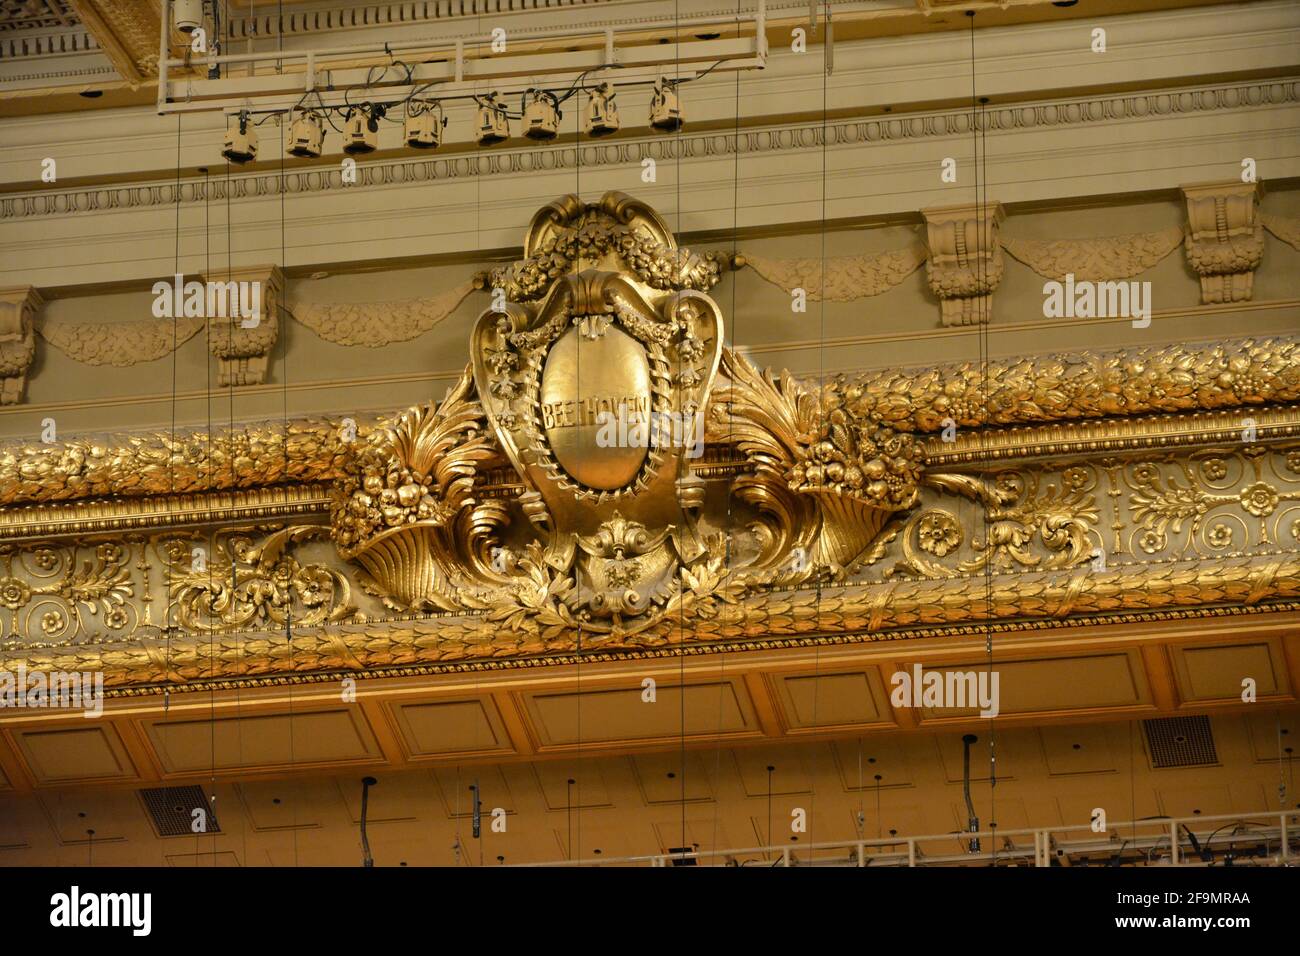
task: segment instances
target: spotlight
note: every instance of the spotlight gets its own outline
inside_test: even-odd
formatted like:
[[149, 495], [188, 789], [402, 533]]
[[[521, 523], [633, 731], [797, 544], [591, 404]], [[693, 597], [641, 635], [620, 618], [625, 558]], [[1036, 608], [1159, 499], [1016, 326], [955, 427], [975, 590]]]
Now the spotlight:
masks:
[[255, 127], [249, 122], [250, 114], [246, 111], [240, 111], [236, 122], [231, 122], [228, 127], [223, 145], [222, 156], [231, 162], [242, 164], [254, 160], [257, 154], [258, 140]]
[[590, 91], [586, 115], [586, 130], [589, 135], [595, 137], [605, 136], [617, 132], [620, 128], [619, 114], [614, 101], [615, 95], [608, 83], [603, 83]]
[[493, 92], [474, 99], [478, 102], [476, 140], [479, 146], [491, 146], [507, 140], [510, 135], [508, 115], [505, 106], [497, 102], [497, 94]]
[[[557, 98], [551, 92], [529, 89], [524, 94], [525, 105], [522, 111], [524, 126], [524, 135], [531, 139], [545, 141], [554, 139], [557, 135], [561, 116]], [[531, 101], [527, 100], [531, 94]]]
[[440, 146], [444, 128], [447, 122], [439, 102], [414, 100], [407, 104], [404, 131], [405, 140], [408, 146], [424, 149], [435, 149]]
[[379, 121], [385, 114], [385, 108], [381, 105], [364, 104], [349, 111], [346, 118], [343, 151], [349, 154], [359, 154], [368, 153], [377, 150]]
[[173, 22], [176, 29], [187, 34], [192, 33], [202, 25], [203, 7], [202, 0], [173, 0], [172, 5]]
[[313, 110], [301, 110], [291, 125], [289, 138], [290, 144], [288, 151], [291, 155], [307, 158], [315, 158], [321, 155], [324, 136], [324, 124], [320, 115]]
[[681, 128], [684, 124], [679, 98], [675, 88], [677, 83], [662, 76], [655, 84], [650, 106], [650, 127], [663, 132], [672, 132]]

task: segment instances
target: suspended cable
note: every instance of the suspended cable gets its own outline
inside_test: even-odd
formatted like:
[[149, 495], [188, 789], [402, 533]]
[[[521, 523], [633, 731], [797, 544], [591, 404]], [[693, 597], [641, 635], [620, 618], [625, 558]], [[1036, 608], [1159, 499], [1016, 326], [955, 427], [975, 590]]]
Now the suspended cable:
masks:
[[[730, 284], [730, 300], [731, 341], [734, 350], [738, 341], [739, 317], [737, 306], [738, 271], [734, 264], [738, 254], [738, 227], [740, 92], [740, 71], [736, 71], [734, 78], [733, 203]], [[724, 526], [726, 530], [724, 545], [724, 565], [729, 578], [732, 572], [734, 526], [733, 519], [733, 487], [728, 483], [725, 504]], [[721, 760], [724, 695], [726, 691], [725, 670], [727, 655], [721, 656], [718, 698], [718, 730], [715, 745], [715, 780], [721, 780]], [[721, 805], [715, 799], [710, 850], [718, 847], [717, 835]], [[728, 414], [728, 448], [734, 448], [734, 420]], [[740, 19], [741, 9], [740, 0], [737, 0], [736, 13], [737, 20], [736, 33], [738, 39], [741, 34]], [[761, 47], [764, 38], [756, 32], [755, 42]], [[707, 427], [707, 419], [701, 426], [701, 442]], [[724, 323], [723, 344], [728, 339]], [[707, 414], [702, 408], [698, 414]]]

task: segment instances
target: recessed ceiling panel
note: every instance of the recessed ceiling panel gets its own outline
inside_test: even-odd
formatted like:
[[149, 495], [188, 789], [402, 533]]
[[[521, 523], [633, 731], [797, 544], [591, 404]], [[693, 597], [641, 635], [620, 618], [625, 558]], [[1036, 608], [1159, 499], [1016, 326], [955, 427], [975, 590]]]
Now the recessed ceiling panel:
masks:
[[525, 700], [544, 747], [564, 746], [579, 743], [628, 740], [671, 739], [675, 737], [725, 734], [758, 733], [747, 698], [743, 699], [732, 681], [687, 685], [683, 688], [659, 683], [653, 702], [645, 701], [640, 681], [625, 689], [584, 691], [581, 695], [574, 693], [536, 695]]
[[392, 710], [408, 751], [414, 757], [455, 753], [508, 752], [512, 749], [494, 706], [483, 700], [471, 700], [399, 705]]
[[39, 784], [103, 781], [133, 777], [134, 770], [115, 729], [108, 723], [100, 723], [93, 726], [79, 728], [14, 731], [14, 737]]
[[272, 767], [285, 769], [303, 765], [368, 761], [382, 756], [357, 709], [285, 714], [149, 723], [147, 730], [165, 771], [171, 773]]

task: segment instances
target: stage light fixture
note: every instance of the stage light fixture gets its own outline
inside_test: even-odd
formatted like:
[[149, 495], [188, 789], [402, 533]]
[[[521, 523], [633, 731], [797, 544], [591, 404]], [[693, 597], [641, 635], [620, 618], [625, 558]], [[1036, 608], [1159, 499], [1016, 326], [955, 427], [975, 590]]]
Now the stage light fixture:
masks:
[[239, 164], [250, 162], [256, 158], [258, 147], [258, 138], [255, 128], [250, 121], [250, 114], [246, 111], [241, 111], [236, 117], [232, 117], [225, 136], [221, 155], [231, 162]]
[[173, 24], [179, 31], [189, 34], [202, 26], [203, 18], [203, 7], [202, 0], [173, 0], [172, 7]]
[[373, 152], [378, 146], [378, 138], [379, 120], [385, 115], [385, 108], [378, 104], [363, 104], [350, 110], [346, 117], [343, 151], [351, 155]]
[[497, 101], [497, 93], [493, 92], [474, 98], [478, 104], [476, 138], [479, 146], [491, 146], [507, 140], [510, 136], [509, 119], [506, 107]]
[[586, 115], [586, 130], [589, 136], [600, 137], [617, 132], [621, 126], [615, 99], [615, 94], [608, 83], [603, 83], [589, 91]]
[[423, 149], [435, 149], [440, 146], [444, 129], [447, 122], [440, 103], [432, 101], [413, 100], [407, 103], [404, 130], [405, 140], [408, 146]]
[[676, 91], [676, 82], [661, 76], [655, 83], [650, 106], [650, 127], [663, 132], [673, 132], [683, 127], [684, 123], [679, 96]]
[[555, 95], [547, 91], [534, 89], [530, 89], [524, 92], [524, 105], [522, 112], [524, 127], [524, 135], [528, 138], [541, 141], [549, 141], [556, 137], [562, 115]]
[[288, 152], [292, 155], [305, 158], [315, 158], [321, 156], [324, 137], [324, 123], [320, 114], [312, 110], [301, 110], [291, 125]]

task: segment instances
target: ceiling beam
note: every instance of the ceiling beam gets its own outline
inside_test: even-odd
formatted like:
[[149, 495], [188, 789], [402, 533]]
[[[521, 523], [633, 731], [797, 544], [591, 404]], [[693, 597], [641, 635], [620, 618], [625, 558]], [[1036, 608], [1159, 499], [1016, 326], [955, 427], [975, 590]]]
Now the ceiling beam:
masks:
[[157, 72], [161, 9], [159, 0], [70, 0], [73, 8], [82, 23], [92, 34], [121, 76], [134, 87], [157, 78]]

